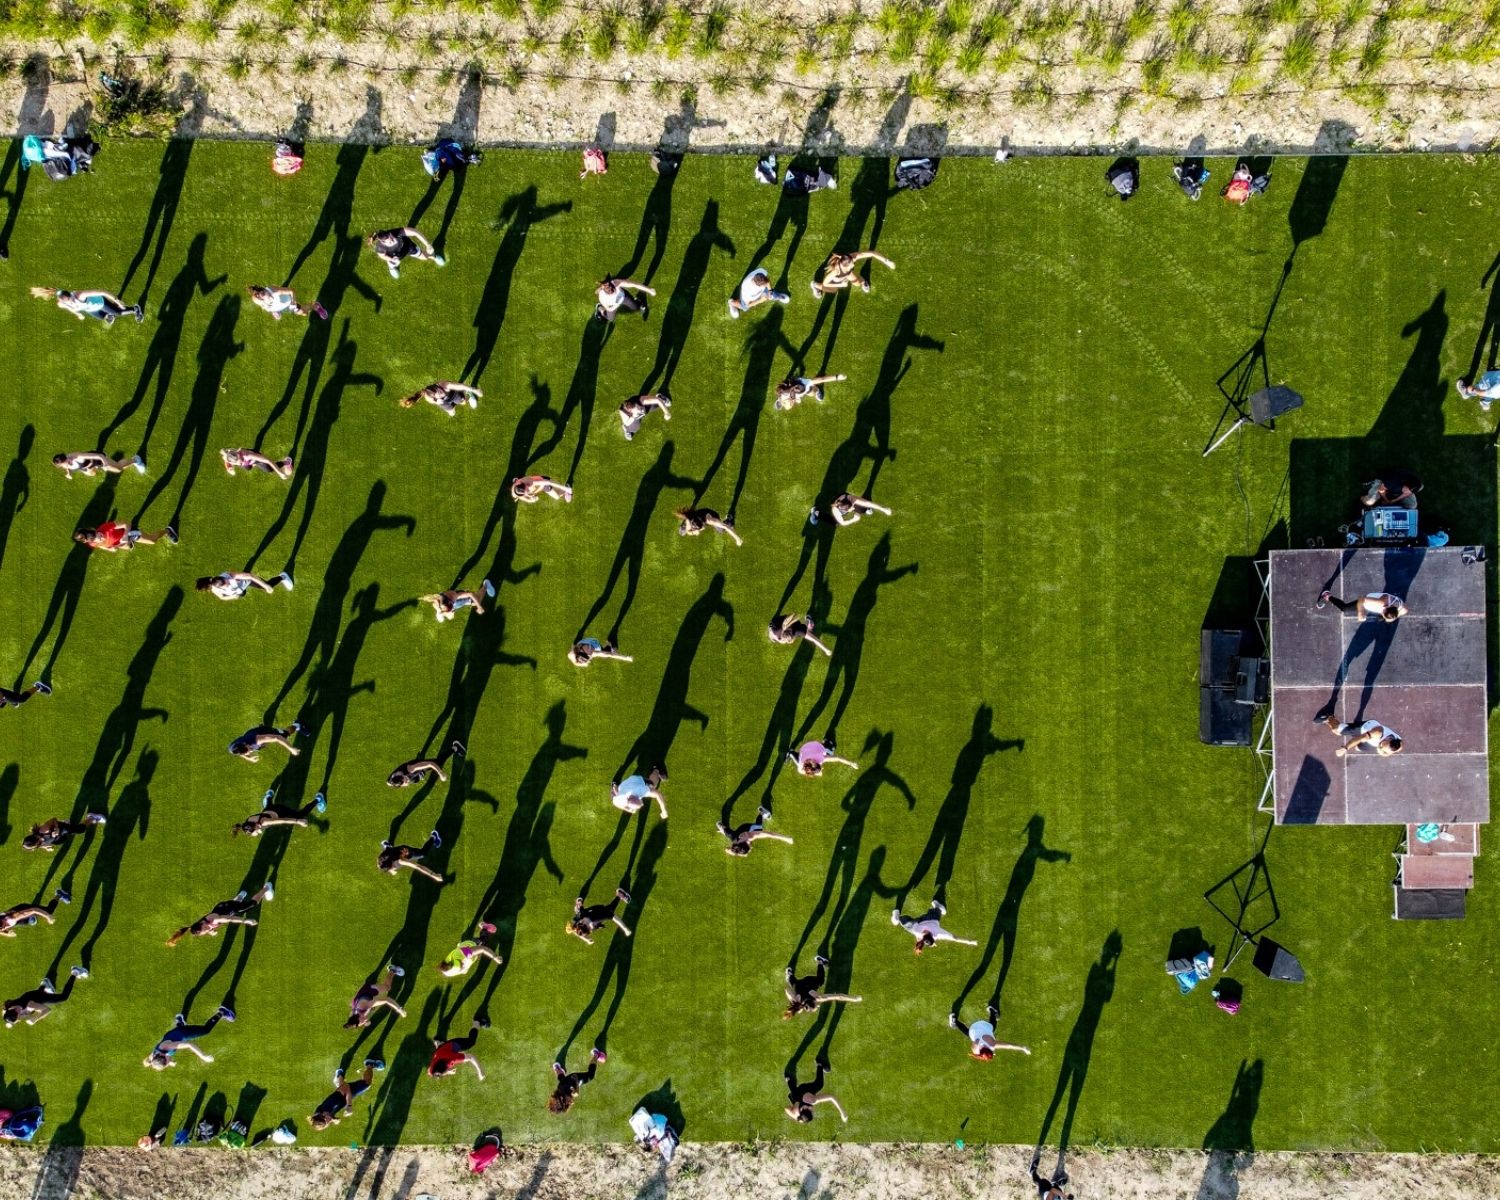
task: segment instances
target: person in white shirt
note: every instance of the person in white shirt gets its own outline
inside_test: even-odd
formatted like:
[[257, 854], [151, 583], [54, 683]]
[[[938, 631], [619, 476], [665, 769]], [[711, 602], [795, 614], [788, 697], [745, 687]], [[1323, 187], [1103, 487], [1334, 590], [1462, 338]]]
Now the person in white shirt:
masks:
[[1404, 745], [1400, 734], [1376, 720], [1368, 720], [1358, 723], [1342, 723], [1331, 715], [1326, 718], [1327, 726], [1339, 736], [1348, 739], [1334, 752], [1340, 757], [1368, 746], [1384, 757], [1401, 752]]
[[787, 293], [777, 292], [772, 289], [769, 273], [763, 267], [756, 267], [747, 274], [742, 281], [737, 297], [730, 298], [728, 302], [729, 315], [736, 320], [741, 314], [759, 305], [773, 301], [784, 305], [789, 303], [790, 297]]
[[636, 299], [632, 292], [655, 297], [655, 289], [635, 281], [606, 278], [596, 288], [597, 302], [595, 312], [596, 319], [609, 323], [613, 322], [620, 311], [639, 312], [645, 320], [649, 311], [648, 301]]
[[252, 586], [271, 594], [278, 583], [287, 590], [293, 590], [293, 579], [284, 571], [268, 581], [250, 572], [223, 572], [216, 576], [199, 578], [196, 582], [196, 591], [207, 592], [224, 601], [236, 600], [244, 596]]
[[989, 1061], [993, 1059], [997, 1050], [1017, 1051], [1029, 1056], [1031, 1052], [1028, 1047], [1000, 1042], [995, 1038], [995, 1023], [998, 1018], [998, 1010], [992, 1005], [987, 1005], [987, 1020], [973, 1022], [966, 1025], [959, 1020], [957, 1013], [949, 1013], [949, 1026], [970, 1038], [970, 1056], [983, 1061]]
[[941, 926], [940, 918], [946, 914], [946, 906], [934, 899], [928, 911], [920, 918], [905, 917], [899, 908], [892, 910], [892, 924], [902, 928], [915, 937], [914, 953], [919, 955], [926, 949], [941, 941], [945, 941], [968, 946], [977, 946], [977, 941], [959, 938]]

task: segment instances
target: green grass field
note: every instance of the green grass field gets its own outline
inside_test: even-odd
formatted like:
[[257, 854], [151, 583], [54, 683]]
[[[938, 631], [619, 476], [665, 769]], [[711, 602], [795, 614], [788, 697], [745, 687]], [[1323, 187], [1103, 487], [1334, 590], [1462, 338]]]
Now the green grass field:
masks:
[[[839, 188], [797, 208], [752, 182], [747, 160], [690, 158], [670, 192], [635, 157], [580, 185], [575, 154], [490, 154], [453, 207], [450, 181], [419, 221], [450, 259], [389, 279], [360, 236], [407, 220], [427, 189], [414, 150], [315, 147], [301, 176], [274, 179], [259, 145], [109, 145], [93, 178], [26, 184], [0, 289], [0, 326], [12, 363], [0, 448], [12, 461], [0, 487], [0, 662], [23, 681], [49, 676], [57, 693], [0, 716], [0, 905], [72, 884], [75, 904], [0, 949], [5, 996], [86, 957], [94, 974], [44, 1023], [3, 1033], [3, 1096], [47, 1101], [46, 1138], [131, 1141], [174, 1101], [171, 1124], [218, 1098], [260, 1128], [294, 1115], [308, 1143], [460, 1141], [495, 1123], [512, 1139], [621, 1140], [636, 1102], [667, 1087], [690, 1140], [795, 1137], [1494, 1151], [1496, 886], [1482, 862], [1467, 921], [1423, 926], [1389, 919], [1396, 829], [1273, 829], [1265, 851], [1283, 917], [1272, 932], [1304, 961], [1306, 986], [1272, 985], [1238, 962], [1247, 1003], [1233, 1020], [1162, 973], [1173, 932], [1197, 925], [1223, 955], [1229, 934], [1200, 896], [1262, 845], [1254, 756], [1197, 743], [1197, 644], [1205, 614], [1243, 610], [1247, 555], [1329, 533], [1361, 480], [1391, 462], [1415, 468], [1458, 541], [1494, 541], [1494, 466], [1487, 421], [1451, 382], [1486, 355], [1496, 162], [1395, 158], [1277, 167], [1272, 191], [1243, 210], [1183, 200], [1157, 160], [1132, 204], [1106, 195], [1099, 161], [947, 162], [931, 190], [885, 198], [889, 163], [842, 162]], [[1307, 394], [1304, 410], [1200, 458], [1222, 407], [1214, 382], [1258, 337], [1296, 236], [1299, 243], [1266, 339], [1269, 372]], [[826, 944], [859, 1006], [783, 1023], [782, 967]], [[829, 250], [874, 244], [899, 264], [866, 295], [817, 305], [805, 282]], [[372, 1053], [391, 1064], [353, 1118], [321, 1135], [304, 1125], [337, 1063]], [[823, 1048], [851, 1121], [788, 1122], [781, 1071]], [[283, 802], [328, 791], [328, 826], [249, 842], [228, 832], [277, 780]], [[81, 324], [26, 294], [32, 284], [119, 289], [148, 308], [146, 324]], [[172, 930], [271, 875], [278, 890], [252, 934], [163, 945]], [[405, 1018], [356, 1037], [341, 1028], [350, 994], [392, 956], [406, 965]], [[575, 894], [603, 899], [627, 876], [637, 936], [586, 947], [562, 931]], [[139, 1062], [180, 1009], [201, 1020], [229, 996], [240, 1015], [164, 1076]], [[670, 817], [617, 822], [609, 781], [655, 757], [668, 762]], [[647, 323], [589, 324], [593, 284], [626, 266], [660, 291]], [[432, 968], [481, 914], [498, 921], [507, 966], [446, 985]], [[68, 534], [113, 512], [148, 529], [175, 520], [182, 544], [87, 556]], [[224, 745], [252, 724], [301, 716], [314, 730], [298, 760], [235, 761]], [[1001, 1037], [1035, 1049], [982, 1066], [945, 1022], [957, 999], [972, 1020], [999, 986]], [[492, 1016], [477, 1051], [488, 1078], [425, 1079], [430, 1036]], [[953, 931], [981, 942], [915, 957], [890, 908], [919, 909], [942, 886]], [[471, 753], [448, 787], [387, 790], [389, 768], [456, 735]], [[19, 849], [31, 822], [108, 804], [110, 824], [52, 859]], [[295, 573], [297, 590], [224, 604], [191, 591], [195, 576], [245, 567]], [[863, 771], [802, 780], [780, 764], [788, 740], [830, 728]], [[376, 872], [379, 840], [419, 841], [436, 825], [449, 886]], [[328, 323], [274, 322], [248, 303], [245, 284], [281, 282], [296, 265], [294, 285], [332, 310]], [[754, 261], [787, 275], [791, 306], [730, 322], [723, 300]], [[97, 444], [114, 451], [145, 453], [150, 475], [66, 482], [47, 459]], [[560, 1047], [576, 1069], [601, 1036], [611, 1057], [569, 1116], [542, 1110]], [[500, 587], [491, 613], [439, 626], [415, 596], [490, 576]], [[769, 387], [797, 364], [848, 373], [824, 404], [774, 412]], [[748, 820], [769, 789], [783, 844], [730, 860], [713, 823]], [[670, 510], [701, 492], [703, 504], [734, 512], [746, 545], [677, 537]], [[478, 411], [401, 410], [401, 395], [466, 371], [485, 388]], [[848, 529], [806, 525], [809, 505], [849, 487], [896, 510]], [[590, 611], [636, 661], [574, 670], [563, 655]], [[812, 608], [836, 655], [771, 645], [763, 631], [774, 612]], [[627, 444], [613, 412], [621, 399], [667, 379], [676, 405]], [[220, 470], [217, 448], [256, 444], [300, 463], [292, 483]], [[504, 485], [525, 467], [575, 482], [574, 503], [514, 507]]]

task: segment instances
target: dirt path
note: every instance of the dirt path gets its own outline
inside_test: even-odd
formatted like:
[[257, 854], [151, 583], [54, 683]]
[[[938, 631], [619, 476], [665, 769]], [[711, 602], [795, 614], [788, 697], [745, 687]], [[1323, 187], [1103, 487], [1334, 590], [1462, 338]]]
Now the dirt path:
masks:
[[[629, 1147], [529, 1147], [477, 1178], [467, 1174], [462, 1150], [450, 1148], [379, 1150], [159, 1151], [0, 1149], [0, 1195], [48, 1200], [401, 1200], [515, 1197], [519, 1200], [715, 1200], [744, 1197], [760, 1200], [945, 1200], [1035, 1198], [1025, 1170], [1029, 1151], [1008, 1146], [957, 1151], [949, 1146], [687, 1145], [669, 1169]], [[1075, 1194], [1112, 1200], [1329, 1200], [1383, 1200], [1440, 1191], [1449, 1200], [1487, 1200], [1500, 1193], [1500, 1160], [1478, 1156], [1286, 1154], [1207, 1155], [1197, 1151], [1091, 1151], [1069, 1156]]]

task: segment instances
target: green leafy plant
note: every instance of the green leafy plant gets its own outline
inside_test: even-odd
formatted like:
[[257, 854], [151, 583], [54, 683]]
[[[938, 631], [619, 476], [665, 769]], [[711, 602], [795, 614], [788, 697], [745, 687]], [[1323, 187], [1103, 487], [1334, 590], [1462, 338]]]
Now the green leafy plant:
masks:
[[93, 95], [94, 107], [93, 128], [110, 135], [166, 138], [176, 129], [185, 108], [183, 98], [170, 89], [162, 75], [136, 75], [129, 72], [121, 62], [117, 62], [111, 85], [100, 83]]
[[664, 52], [669, 59], [677, 59], [688, 46], [692, 38], [693, 30], [693, 12], [683, 5], [674, 5], [667, 14], [663, 24], [662, 44]]

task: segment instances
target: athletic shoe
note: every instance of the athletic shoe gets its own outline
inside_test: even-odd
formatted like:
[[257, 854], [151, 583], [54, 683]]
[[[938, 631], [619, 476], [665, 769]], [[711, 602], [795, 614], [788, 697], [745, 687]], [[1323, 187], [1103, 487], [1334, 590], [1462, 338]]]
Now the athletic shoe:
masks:
[[559, 1077], [565, 1076], [566, 1072], [564, 1066], [559, 1062], [554, 1062], [553, 1067], [554, 1073]]
[[837, 178], [830, 178], [830, 179], [826, 186], [828, 189], [835, 190], [837, 189]]
[[716, 830], [722, 835], [728, 837], [730, 836], [730, 832], [725, 822], [720, 821], [716, 823]]
[[607, 1053], [596, 1047], [590, 1050], [590, 1060], [599, 1063], [603, 1063], [607, 1062]]
[[627, 904], [631, 903], [631, 896], [624, 888], [617, 888], [615, 894], [618, 899], [623, 903]]
[[821, 1055], [815, 1059], [815, 1065], [822, 1070], [824, 1074], [832, 1074], [831, 1064]]
[[86, 979], [90, 977], [89, 971], [84, 967], [80, 965], [75, 965], [70, 970], [70, 975], [78, 979]]
[[779, 303], [787, 306], [790, 302], [790, 295], [786, 293], [773, 293], [773, 298]]
[[387, 263], [387, 267], [390, 275], [393, 279], [399, 279], [399, 269], [396, 265]]
[[404, 968], [401, 967], [394, 964], [391, 964], [388, 969], [390, 973], [398, 977], [404, 977], [405, 973]]
[[1321, 609], [1325, 608], [1328, 600], [1331, 598], [1331, 591], [1325, 589], [1320, 595], [1316, 603], [1316, 608]]
[[134, 456], [131, 464], [138, 473], [144, 474], [146, 471], [146, 466], [141, 456], [138, 454]]
[[341, 1086], [344, 1081], [345, 1076], [345, 1072], [344, 1068], [340, 1067], [335, 1070], [333, 1077], [333, 1082], [335, 1087]]
[[497, 926], [490, 922], [482, 920], [479, 924], [479, 929], [483, 932], [491, 934], [497, 932]]
[[246, 899], [248, 892], [242, 889], [235, 894], [235, 900], [242, 900]]
[[435, 254], [432, 260], [438, 268], [446, 267], [446, 260], [444, 256]]
[[294, 720], [289, 727], [290, 731], [295, 734], [305, 732], [306, 727], [298, 720]]
[[275, 794], [274, 788], [268, 788], [264, 794], [262, 800], [262, 809], [266, 808], [274, 798]]
[[63, 904], [71, 904], [73, 898], [68, 890], [60, 887], [55, 891], [55, 896], [58, 901]]
[[142, 305], [138, 304], [133, 307], [133, 312], [138, 324], [144, 321], [144, 314]]
[[169, 544], [174, 545], [178, 544], [180, 540], [179, 536], [175, 528], [168, 526], [165, 531]]
[[319, 303], [315, 302], [311, 308], [312, 313], [320, 319], [328, 319], [328, 311]]
[[86, 814], [84, 819], [86, 823], [94, 825], [103, 825], [107, 823], [107, 817], [105, 813], [91, 812]]
[[372, 1068], [377, 1071], [382, 1071], [386, 1069], [386, 1064], [382, 1059], [376, 1058], [367, 1058], [364, 1062], [364, 1066]]
[[429, 838], [434, 848], [441, 848], [442, 844], [441, 838], [437, 830], [434, 830], [429, 834]]
[[382, 849], [386, 849], [390, 848], [392, 843], [388, 840], [382, 840], [380, 844]]
[[486, 1016], [476, 1015], [473, 1021], [474, 1025], [480, 1029], [489, 1029], [491, 1026], [491, 1022]]
[[36, 681], [34, 685], [38, 694], [45, 695], [43, 696], [52, 694], [53, 690], [52, 686], [45, 682], [41, 681]]
[[482, 584], [482, 589], [487, 597], [492, 598], [496, 595], [496, 590], [492, 582], [486, 578]]
[[728, 310], [729, 314], [732, 319], [739, 319], [740, 312], [732, 299], [728, 303]]
[[461, 742], [455, 739], [451, 744], [450, 748], [453, 754], [459, 756], [465, 756], [467, 752], [465, 745]]
[[326, 812], [327, 806], [326, 796], [321, 791], [315, 795], [314, 802], [315, 811], [320, 815]]
[[41, 981], [40, 986], [42, 990], [49, 992], [55, 992], [55, 986], [51, 977], [44, 977]]
[[762, 805], [757, 808], [757, 815], [762, 824], [768, 823], [773, 815], [770, 809]]
[[957, 1029], [958, 1023], [958, 1019], [955, 1013], [950, 1012], [948, 1019], [949, 1028]]
[[649, 303], [643, 300], [640, 305], [640, 311], [643, 321], [645, 321], [649, 314]]
[[237, 1018], [234, 1010], [228, 1006], [221, 1004], [216, 1011], [222, 1019], [231, 1023], [235, 1022]]
[[107, 327], [111, 327], [115, 322], [115, 315], [110, 313], [104, 313], [102, 318]]
[[794, 750], [787, 750], [786, 757], [787, 761], [795, 763], [799, 761], [798, 752]]
[[186, 1025], [185, 1013], [179, 1012], [174, 1019], [174, 1023], [179, 1026]]
[[264, 888], [264, 902], [270, 902], [274, 900], [275, 894], [274, 885], [268, 881]]
[[936, 909], [941, 916], [946, 915], [946, 906], [934, 897], [932, 906]]
[[815, 963], [825, 968], [826, 968], [830, 965], [828, 958], [820, 954], [815, 956]]
[[901, 924], [901, 912], [899, 908], [892, 910], [892, 917], [891, 915], [892, 924], [898, 926]]
[[278, 578], [280, 583], [288, 591], [293, 590], [294, 586], [294, 582], [289, 573], [283, 571]]

